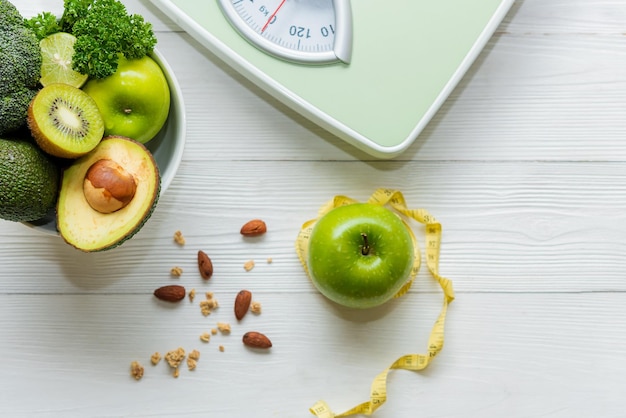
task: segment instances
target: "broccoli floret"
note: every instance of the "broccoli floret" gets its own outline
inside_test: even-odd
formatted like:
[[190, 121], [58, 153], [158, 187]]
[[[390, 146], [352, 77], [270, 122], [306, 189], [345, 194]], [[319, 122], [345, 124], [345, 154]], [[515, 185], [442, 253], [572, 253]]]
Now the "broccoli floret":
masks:
[[32, 31], [23, 26], [16, 26], [8, 30], [0, 31], [0, 62], [2, 65], [0, 68], [0, 93], [5, 93], [9, 92], [13, 89], [25, 86], [32, 88], [36, 87], [40, 78], [41, 66], [41, 54], [38, 42]]
[[0, 0], [0, 134], [18, 129], [25, 124], [28, 106], [30, 101], [38, 89], [41, 69], [41, 54], [38, 41], [33, 31], [25, 26], [23, 18], [12, 4], [6, 0]]
[[1, 98], [0, 99], [0, 121], [2, 121], [0, 125], [0, 135], [8, 132], [12, 132], [17, 130], [24, 125], [27, 117], [27, 110], [31, 100], [36, 95], [36, 90], [23, 87]]
[[13, 4], [6, 0], [0, 0], [0, 32], [8, 28], [21, 25], [23, 18], [16, 7]]

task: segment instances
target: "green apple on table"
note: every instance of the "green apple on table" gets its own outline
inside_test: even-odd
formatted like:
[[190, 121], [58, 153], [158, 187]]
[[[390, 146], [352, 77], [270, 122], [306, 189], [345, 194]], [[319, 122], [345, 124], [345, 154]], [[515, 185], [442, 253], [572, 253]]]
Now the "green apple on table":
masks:
[[129, 60], [120, 56], [118, 67], [114, 74], [103, 79], [91, 79], [83, 86], [83, 90], [95, 100], [105, 122], [105, 135], [114, 135], [128, 137], [142, 143], [146, 143], [156, 136], [166, 121], [169, 113], [170, 103], [170, 93], [167, 79], [158, 64], [148, 56], [138, 59]]
[[370, 203], [354, 203], [336, 207], [321, 217], [315, 224], [311, 232], [308, 247], [307, 265], [312, 282], [324, 296], [341, 305], [354, 308], [368, 308], [380, 305], [392, 298], [410, 278], [414, 260], [414, 246], [411, 234], [403, 221], [392, 211], [382, 206]]

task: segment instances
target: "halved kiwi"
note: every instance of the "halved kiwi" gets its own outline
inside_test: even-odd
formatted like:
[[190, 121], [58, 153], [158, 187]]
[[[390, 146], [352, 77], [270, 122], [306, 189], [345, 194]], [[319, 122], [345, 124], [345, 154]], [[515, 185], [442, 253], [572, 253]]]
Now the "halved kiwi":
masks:
[[62, 83], [55, 83], [42, 88], [30, 103], [27, 122], [33, 136], [41, 149], [49, 154], [63, 158], [77, 158], [91, 151], [102, 139], [104, 132], [104, 122], [95, 101], [88, 95], [78, 88]]

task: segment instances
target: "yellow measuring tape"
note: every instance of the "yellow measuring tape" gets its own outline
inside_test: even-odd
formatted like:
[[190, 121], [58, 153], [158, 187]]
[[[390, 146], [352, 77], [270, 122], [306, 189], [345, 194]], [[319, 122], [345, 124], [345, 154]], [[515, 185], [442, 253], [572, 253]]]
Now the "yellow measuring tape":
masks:
[[[424, 354], [410, 354], [400, 357], [381, 373], [375, 377], [370, 389], [370, 400], [360, 404], [340, 414], [334, 414], [325, 401], [319, 401], [309, 409], [311, 413], [320, 418], [337, 418], [360, 414], [369, 416], [387, 400], [387, 375], [391, 369], [402, 369], [416, 371], [426, 368], [442, 349], [444, 344], [444, 327], [448, 304], [454, 300], [454, 293], [451, 281], [439, 275], [439, 257], [442, 229], [440, 223], [424, 209], [411, 210], [407, 207], [404, 197], [400, 191], [385, 189], [377, 189], [367, 202], [383, 206], [388, 205], [399, 213], [420, 223], [425, 225], [425, 246], [426, 264], [433, 277], [437, 280], [444, 293], [443, 307], [431, 331], [428, 343], [428, 351]], [[317, 218], [304, 223], [296, 241], [296, 251], [305, 270], [309, 274], [306, 264], [309, 238], [315, 222], [326, 213], [339, 206], [358, 202], [346, 196], [336, 196], [320, 209]], [[416, 254], [415, 261], [410, 280], [405, 285], [395, 296], [399, 297], [406, 293], [410, 287], [419, 269], [421, 260], [419, 248], [410, 226], [406, 225], [413, 238]]]

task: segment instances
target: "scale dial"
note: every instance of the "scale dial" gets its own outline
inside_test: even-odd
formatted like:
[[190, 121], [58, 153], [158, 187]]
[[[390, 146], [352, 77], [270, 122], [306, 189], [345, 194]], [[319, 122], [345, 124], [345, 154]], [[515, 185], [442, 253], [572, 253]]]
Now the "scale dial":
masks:
[[350, 0], [217, 0], [224, 15], [241, 36], [262, 51], [280, 59], [305, 64], [325, 64], [337, 62], [350, 63], [352, 48], [352, 18]]

